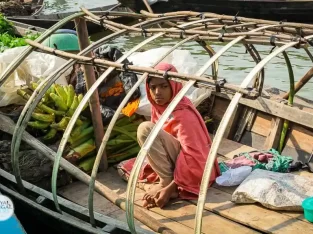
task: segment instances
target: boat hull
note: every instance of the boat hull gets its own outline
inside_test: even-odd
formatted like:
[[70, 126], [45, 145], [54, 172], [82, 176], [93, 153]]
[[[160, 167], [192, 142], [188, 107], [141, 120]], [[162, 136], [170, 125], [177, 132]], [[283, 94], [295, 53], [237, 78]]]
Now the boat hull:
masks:
[[[230, 0], [209, 0], [211, 1], [203, 0], [168, 0], [168, 2], [157, 2], [151, 6], [155, 14], [156, 13], [162, 13], [174, 11], [185, 11], [208, 12], [213, 12], [218, 14], [235, 15], [238, 13], [238, 16], [255, 18], [279, 21], [298, 22], [313, 22], [312, 13], [313, 5], [313, 1], [270, 1], [266, 0], [260, 1], [250, 0], [246, 1]], [[132, 9], [137, 12], [147, 9], [141, 0], [118, 0], [124, 5]]]

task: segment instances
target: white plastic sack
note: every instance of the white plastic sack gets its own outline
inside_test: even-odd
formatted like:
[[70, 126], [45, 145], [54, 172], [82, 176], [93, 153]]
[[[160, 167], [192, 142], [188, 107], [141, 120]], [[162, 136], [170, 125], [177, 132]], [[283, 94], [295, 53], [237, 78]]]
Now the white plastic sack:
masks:
[[242, 166], [234, 169], [230, 169], [222, 173], [222, 175], [216, 178], [216, 182], [218, 185], [225, 186], [235, 186], [240, 184], [248, 177], [252, 170], [252, 167], [248, 166]]
[[[23, 85], [29, 85], [31, 81], [36, 81], [40, 78], [45, 78], [48, 76], [66, 62], [66, 60], [55, 56], [43, 53], [36, 52], [32, 52], [21, 64], [11, 75], [7, 80], [0, 88], [0, 107], [5, 106], [12, 104], [20, 104], [24, 103], [23, 99], [19, 96], [18, 96], [16, 92], [18, 88]], [[0, 74], [2, 74], [9, 65], [26, 47], [19, 47], [6, 50], [2, 53], [0, 53]], [[63, 85], [68, 85], [65, 76], [70, 74], [71, 69], [70, 69], [62, 75], [56, 82]]]
[[301, 206], [302, 202], [305, 198], [313, 196], [313, 179], [308, 177], [301, 176], [295, 175], [288, 173], [282, 173], [274, 172], [258, 169], [256, 169], [247, 177], [235, 191], [232, 196], [232, 201], [238, 203], [255, 203], [257, 202], [270, 209], [277, 210], [299, 211], [303, 210]]
[[[175, 50], [162, 61], [168, 63], [169, 63], [175, 66], [179, 73], [188, 74], [195, 74], [197, 71], [197, 63], [188, 50]], [[135, 53], [128, 58], [134, 65], [148, 67], [152, 67], [155, 62], [170, 49], [166, 47], [162, 47], [154, 49], [139, 53]], [[205, 99], [210, 96], [210, 92], [208, 89], [192, 87], [187, 93], [187, 97], [192, 101], [195, 106], [197, 106]], [[141, 94], [140, 103], [136, 113], [146, 116], [151, 116], [151, 107], [146, 95], [145, 84], [141, 84], [140, 87]], [[178, 80], [184, 84], [187, 83], [180, 80]]]

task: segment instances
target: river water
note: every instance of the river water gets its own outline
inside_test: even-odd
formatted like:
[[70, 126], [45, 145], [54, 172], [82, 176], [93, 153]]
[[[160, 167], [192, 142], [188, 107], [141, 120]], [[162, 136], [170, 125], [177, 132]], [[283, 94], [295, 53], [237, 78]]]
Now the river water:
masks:
[[[252, 58], [242, 45], [236, 45], [224, 54], [219, 60], [219, 77], [225, 78], [230, 83], [240, 84], [241, 82], [254, 67], [255, 63]], [[278, 88], [287, 91], [289, 90], [289, 76], [285, 61], [281, 53], [280, 55], [269, 62], [265, 68], [265, 85]], [[47, 14], [55, 12], [66, 12], [79, 10], [79, 6], [83, 5], [87, 8], [99, 7], [104, 5], [104, 1], [107, 6], [118, 2], [115, 0], [91, 0], [87, 1], [79, 0], [75, 1], [71, 0], [46, 0], [46, 8], [44, 13]], [[292, 48], [287, 51], [293, 67], [295, 81], [298, 81], [312, 66], [312, 62], [304, 51]], [[204, 65], [209, 58], [208, 54], [195, 42], [189, 42], [180, 47], [179, 49], [189, 50], [193, 57], [197, 62], [199, 68]], [[141, 37], [134, 37], [123, 36], [109, 43], [125, 50], [129, 49], [141, 42], [145, 38]], [[177, 41], [169, 38], [165, 38], [160, 40], [156, 40], [144, 49], [156, 48], [164, 46], [169, 47], [174, 45]], [[312, 89], [313, 91], [313, 80], [304, 86], [297, 94], [300, 96], [313, 100]], [[262, 58], [269, 54], [272, 48], [269, 46], [256, 46]], [[210, 44], [216, 52], [224, 45], [220, 43], [210, 43]], [[98, 35], [92, 37], [92, 39], [100, 38]], [[312, 47], [310, 49], [311, 53], [313, 53]], [[206, 72], [210, 74], [210, 69]]]

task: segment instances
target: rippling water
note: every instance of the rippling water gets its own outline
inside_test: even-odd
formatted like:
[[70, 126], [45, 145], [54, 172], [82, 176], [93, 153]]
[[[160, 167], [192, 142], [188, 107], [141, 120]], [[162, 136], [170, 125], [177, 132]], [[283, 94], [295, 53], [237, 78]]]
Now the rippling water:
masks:
[[83, 6], [88, 9], [105, 6], [105, 5], [109, 5], [118, 4], [117, 0], [44, 0], [45, 8], [43, 11], [43, 14], [60, 13], [70, 12], [75, 11], [79, 11], [81, 6]]
[[[219, 76], [227, 79], [228, 82], [232, 82], [239, 85], [255, 65], [255, 63], [242, 45], [236, 45], [224, 54], [219, 60]], [[289, 90], [289, 77], [283, 56], [281, 54], [269, 62], [265, 68], [265, 85], [278, 88], [286, 91]], [[91, 0], [87, 1], [81, 0], [45, 0], [46, 6], [44, 13], [48, 14], [56, 12], [62, 13], [60, 12], [78, 11], [80, 6], [91, 8], [107, 5], [115, 4], [118, 0]], [[292, 48], [287, 51], [293, 67], [295, 79], [297, 82], [308, 70], [313, 64], [304, 51]], [[189, 42], [180, 47], [180, 49], [185, 49], [190, 51], [198, 63], [199, 69], [209, 58], [209, 57], [202, 47], [195, 42]], [[143, 40], [143, 37], [125, 37], [127, 36], [116, 39], [111, 43], [125, 50], [129, 49]], [[144, 49], [154, 48], [162, 46], [172, 47], [177, 41], [169, 38], [165, 38], [160, 40], [156, 40]], [[313, 96], [311, 93], [313, 89], [313, 79], [300, 90], [297, 95], [313, 100]], [[271, 47], [267, 46], [256, 46], [262, 58], [263, 58], [270, 53]], [[213, 43], [212, 46], [215, 51], [218, 51], [224, 45], [220, 43]], [[93, 39], [100, 37], [104, 35], [98, 35], [93, 37]], [[208, 74], [210, 74], [210, 69], [208, 69]], [[310, 50], [313, 53], [312, 47]]]
[[[247, 54], [244, 46], [238, 44], [227, 51], [219, 60], [219, 67], [218, 76], [224, 78], [229, 82], [237, 84], [240, 84], [256, 64], [248, 52]], [[265, 85], [278, 88], [287, 91], [289, 90], [289, 76], [283, 55], [281, 53], [279, 56], [271, 60], [265, 67]], [[295, 81], [298, 81], [312, 66], [312, 62], [303, 49], [298, 49], [292, 48], [287, 51], [293, 67]], [[204, 65], [209, 58], [209, 56], [205, 50], [195, 42], [189, 42], [180, 47], [179, 49], [189, 50], [192, 55], [196, 60], [199, 68]], [[128, 50], [142, 41], [144, 37], [133, 37], [123, 36], [109, 43], [125, 50]], [[155, 40], [143, 49], [149, 49], [161, 47], [171, 47], [178, 41], [168, 38], [163, 38], [165, 39]], [[313, 100], [312, 89], [313, 91], [313, 80], [310, 80], [298, 93], [298, 95], [309, 99]], [[257, 45], [256, 47], [262, 59], [269, 54], [272, 48], [269, 46], [265, 46]], [[225, 44], [219, 43], [211, 43], [212, 48], [217, 52]], [[207, 69], [207, 74], [211, 74], [211, 70]], [[312, 47], [310, 49], [311, 53], [313, 53]]]

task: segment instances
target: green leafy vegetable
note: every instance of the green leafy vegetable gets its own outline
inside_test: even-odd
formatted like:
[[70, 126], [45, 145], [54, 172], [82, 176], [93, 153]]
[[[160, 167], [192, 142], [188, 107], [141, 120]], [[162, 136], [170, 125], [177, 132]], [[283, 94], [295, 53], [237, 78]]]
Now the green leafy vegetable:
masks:
[[0, 15], [0, 53], [9, 48], [13, 48], [27, 45], [26, 41], [25, 43], [25, 39], [27, 39], [34, 40], [40, 36], [39, 32], [35, 34], [31, 33], [26, 33], [23, 37], [19, 37], [15, 36], [15, 31], [13, 25], [13, 24], [6, 20], [6, 19], [1, 13]]

